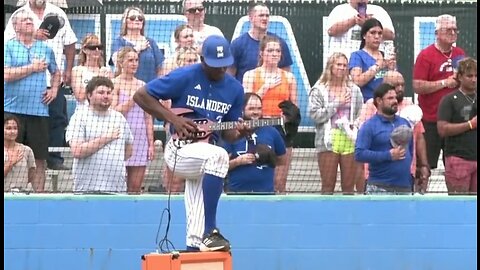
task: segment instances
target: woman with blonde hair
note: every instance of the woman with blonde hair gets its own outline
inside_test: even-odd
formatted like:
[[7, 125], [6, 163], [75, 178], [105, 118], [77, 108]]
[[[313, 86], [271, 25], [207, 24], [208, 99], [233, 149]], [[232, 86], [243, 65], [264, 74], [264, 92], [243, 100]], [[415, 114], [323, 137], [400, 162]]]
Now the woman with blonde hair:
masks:
[[133, 96], [137, 89], [145, 85], [146, 83], [134, 77], [139, 65], [139, 57], [137, 52], [131, 47], [123, 47], [118, 53], [115, 77], [113, 81], [115, 88], [111, 107], [122, 113], [125, 117], [130, 126], [134, 137], [133, 148], [133, 155], [126, 161], [127, 177], [127, 192], [134, 193], [140, 193], [145, 175], [147, 163], [154, 159], [154, 141], [153, 118], [137, 105], [133, 100]]
[[84, 108], [88, 105], [88, 101], [86, 98], [86, 93], [85, 88], [88, 83], [93, 77], [100, 76], [112, 78], [112, 73], [110, 68], [106, 67], [104, 61], [102, 52], [104, 48], [97, 36], [93, 34], [88, 34], [83, 38], [78, 57], [78, 65], [72, 69], [72, 81], [71, 83], [73, 94], [76, 99], [76, 110]]
[[117, 54], [120, 49], [127, 46], [135, 49], [139, 55], [139, 65], [135, 77], [145, 82], [149, 82], [159, 76], [164, 58], [163, 54], [154, 40], [145, 36], [145, 30], [146, 20], [143, 11], [137, 7], [129, 7], [125, 9], [122, 17], [120, 34], [117, 38], [113, 40], [112, 49], [111, 65], [115, 64]]
[[[175, 29], [174, 34], [175, 41], [177, 45], [175, 49], [174, 54], [170, 57], [166, 59], [162, 67], [161, 75], [165, 75], [174, 69], [185, 65], [182, 63], [178, 63], [182, 53], [184, 56], [187, 52], [191, 55], [195, 55], [196, 59], [191, 63], [195, 63], [199, 61], [198, 52], [193, 46], [194, 40], [193, 30], [191, 26], [185, 24], [181, 24]], [[187, 58], [190, 60], [191, 58]]]
[[353, 194], [356, 181], [361, 177], [362, 166], [354, 160], [354, 150], [356, 134], [356, 129], [353, 123], [358, 116], [362, 107], [363, 101], [363, 97], [359, 87], [351, 81], [348, 72], [348, 60], [344, 53], [336, 52], [331, 55], [322, 74], [311, 90], [309, 96], [309, 106], [308, 111], [311, 118], [315, 124], [315, 143], [322, 185], [321, 190], [322, 194], [333, 194], [335, 188], [337, 176], [337, 168], [340, 164], [342, 192], [346, 194]]
[[[259, 66], [252, 70], [246, 72], [243, 78], [243, 85], [246, 92], [252, 92], [257, 94], [261, 97], [263, 102], [262, 109], [263, 118], [269, 118], [282, 117], [282, 111], [278, 105], [283, 101], [288, 100], [297, 106], [297, 88], [296, 81], [293, 74], [278, 67], [280, 61], [282, 56], [282, 50], [280, 41], [277, 37], [266, 35], [261, 41], [259, 47]], [[286, 182], [292, 155], [292, 150], [293, 138], [289, 136], [288, 140], [283, 128], [277, 127], [283, 138], [287, 147], [287, 157], [285, 165], [277, 166], [275, 172], [275, 191], [283, 194], [286, 190]]]

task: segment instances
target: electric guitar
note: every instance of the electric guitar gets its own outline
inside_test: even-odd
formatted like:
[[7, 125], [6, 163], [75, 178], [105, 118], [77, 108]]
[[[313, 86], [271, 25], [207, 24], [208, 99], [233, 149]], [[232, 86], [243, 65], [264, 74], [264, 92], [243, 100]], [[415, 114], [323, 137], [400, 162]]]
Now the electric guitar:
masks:
[[[197, 125], [197, 131], [193, 133], [192, 132], [188, 138], [181, 138], [183, 139], [197, 141], [203, 141], [208, 142], [210, 135], [215, 131], [219, 131], [226, 130], [235, 129], [238, 121], [219, 122], [215, 122], [205, 118], [194, 118], [188, 117], [190, 119]], [[244, 125], [251, 129], [259, 127], [277, 125], [284, 126], [284, 119], [280, 117], [278, 118], [272, 118], [249, 120], [243, 120]], [[178, 116], [187, 117], [188, 114], [192, 114], [194, 111], [190, 109], [182, 108], [174, 108], [169, 109]], [[179, 135], [177, 134], [172, 126], [170, 129], [173, 139], [180, 139]]]

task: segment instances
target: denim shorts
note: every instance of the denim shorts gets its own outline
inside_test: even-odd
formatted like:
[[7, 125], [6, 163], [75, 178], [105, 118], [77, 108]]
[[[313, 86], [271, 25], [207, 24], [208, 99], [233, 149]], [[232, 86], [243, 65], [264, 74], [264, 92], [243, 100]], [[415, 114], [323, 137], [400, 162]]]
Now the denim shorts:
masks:
[[409, 195], [413, 194], [412, 189], [413, 188], [402, 187], [388, 186], [384, 185], [372, 184], [367, 183], [365, 190], [365, 194], [370, 195]]

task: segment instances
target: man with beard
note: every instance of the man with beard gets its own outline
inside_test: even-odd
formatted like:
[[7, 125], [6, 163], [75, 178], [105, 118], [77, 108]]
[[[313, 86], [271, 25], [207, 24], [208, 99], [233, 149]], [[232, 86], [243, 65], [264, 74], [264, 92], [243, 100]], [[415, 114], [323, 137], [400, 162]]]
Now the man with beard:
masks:
[[[423, 135], [425, 131], [422, 123], [420, 120], [422, 115], [418, 115], [416, 121], [412, 122], [413, 128], [413, 139], [415, 147], [414, 148], [411, 172], [415, 177], [415, 191], [421, 193], [425, 193], [428, 186], [428, 180], [430, 176], [430, 169], [428, 163], [425, 139]], [[413, 104], [412, 100], [404, 98], [405, 90], [404, 92], [405, 81], [402, 74], [397, 71], [386, 71], [384, 79], [384, 83], [392, 85], [395, 89], [398, 103], [398, 109], [397, 114], [402, 115], [402, 111], [406, 108], [410, 108], [412, 106], [418, 106]], [[358, 126], [361, 126], [366, 120], [371, 118], [377, 111], [373, 99], [369, 99], [363, 106], [358, 119]], [[368, 179], [368, 164], [365, 164], [365, 179]]]
[[459, 62], [457, 74], [457, 78], [460, 84], [459, 88], [450, 94], [446, 95], [441, 101], [438, 112], [438, 120], [437, 124], [439, 135], [445, 138], [445, 178], [447, 187], [449, 194], [456, 193], [465, 193], [476, 194], [477, 190], [477, 61], [472, 58], [465, 58]]
[[[256, 129], [252, 135], [247, 138], [242, 138], [232, 143], [226, 143], [224, 147], [230, 155], [229, 171], [228, 176], [228, 192], [237, 193], [250, 193], [275, 194], [274, 185], [274, 174], [276, 165], [284, 165], [286, 161], [286, 149], [285, 144], [280, 134], [277, 129], [271, 126], [264, 126]], [[262, 118], [262, 102], [261, 97], [254, 93], [246, 93], [244, 99], [244, 119], [249, 120], [257, 120]], [[265, 156], [264, 163], [260, 160], [262, 159], [261, 155]], [[265, 152], [259, 149], [265, 147]]]
[[[412, 192], [413, 188], [412, 177], [410, 170], [413, 154], [413, 142], [411, 138], [411, 132], [410, 123], [405, 119], [396, 115], [398, 108], [397, 94], [394, 87], [388, 84], [382, 83], [374, 92], [373, 102], [377, 109], [377, 113], [363, 124], [359, 130], [355, 146], [355, 159], [359, 162], [369, 163], [369, 175], [367, 181], [366, 190], [366, 194], [384, 193], [394, 194]], [[392, 137], [393, 133], [400, 138], [401, 143], [397, 143]]]
[[127, 190], [125, 177], [126, 173], [125, 161], [132, 155], [133, 145], [133, 136], [129, 126], [125, 118], [121, 113], [111, 109], [112, 98], [114, 86], [113, 82], [109, 79], [105, 77], [93, 77], [86, 87], [86, 94], [89, 102], [88, 109], [78, 110], [74, 113], [66, 132], [66, 138], [70, 145], [72, 154], [74, 159], [73, 162], [74, 192], [126, 192]]

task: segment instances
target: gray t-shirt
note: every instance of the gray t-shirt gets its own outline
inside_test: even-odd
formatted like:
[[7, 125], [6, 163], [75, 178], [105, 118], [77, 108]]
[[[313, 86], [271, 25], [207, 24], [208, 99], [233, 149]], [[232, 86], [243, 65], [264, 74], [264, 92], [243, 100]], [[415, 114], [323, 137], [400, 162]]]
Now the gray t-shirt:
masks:
[[133, 136], [129, 126], [124, 116], [120, 113], [110, 109], [106, 115], [99, 115], [89, 108], [83, 110], [79, 110], [74, 113], [66, 132], [66, 142], [77, 140], [85, 142], [92, 140], [101, 136], [114, 128], [120, 128], [121, 132], [119, 139], [110, 142], [93, 154], [85, 158], [74, 158], [72, 171], [74, 178], [74, 192], [126, 192], [126, 179], [125, 154], [126, 144], [133, 144]]

